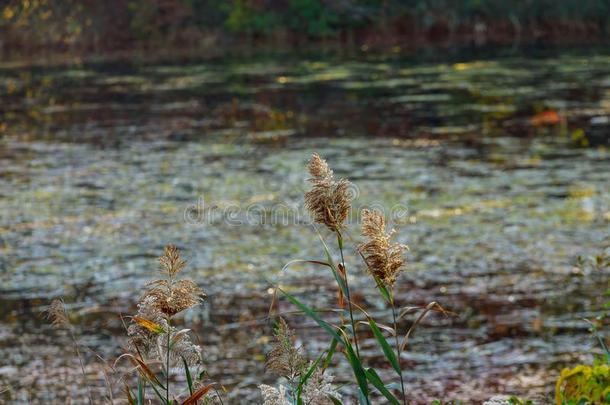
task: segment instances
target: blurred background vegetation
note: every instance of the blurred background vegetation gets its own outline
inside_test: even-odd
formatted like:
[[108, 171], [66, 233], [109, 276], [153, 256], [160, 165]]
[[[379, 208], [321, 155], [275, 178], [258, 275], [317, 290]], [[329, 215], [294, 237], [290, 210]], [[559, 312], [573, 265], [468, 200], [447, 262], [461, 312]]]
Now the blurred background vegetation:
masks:
[[490, 0], [233, 0], [109, 0], [105, 1], [85, 0], [6, 0], [0, 4], [0, 50], [5, 54], [29, 54], [41, 52], [66, 52], [99, 53], [141, 49], [206, 49], [214, 53], [231, 45], [249, 47], [262, 44], [288, 47], [310, 43], [373, 48], [417, 45], [428, 42], [471, 43], [486, 42], [499, 43], [543, 41], [606, 41], [610, 19], [610, 0], [524, 0], [520, 1]]

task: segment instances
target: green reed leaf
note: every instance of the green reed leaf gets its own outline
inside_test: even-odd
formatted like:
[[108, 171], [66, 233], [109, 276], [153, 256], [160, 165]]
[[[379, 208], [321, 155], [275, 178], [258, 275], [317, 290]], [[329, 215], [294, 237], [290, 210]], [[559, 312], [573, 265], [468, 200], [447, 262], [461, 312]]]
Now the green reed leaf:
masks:
[[364, 400], [364, 404], [370, 404], [368, 387], [367, 378], [365, 371], [359, 358], [356, 354], [351, 343], [347, 339], [343, 339], [342, 342], [345, 347], [345, 354], [351, 366], [357, 381], [360, 391], [362, 395], [361, 402]]
[[184, 356], [181, 356], [184, 367], [187, 383], [189, 390], [189, 394], [193, 396], [193, 383], [191, 374], [189, 369], [188, 364]]
[[328, 264], [335, 279], [344, 296], [348, 297], [347, 286], [345, 280], [341, 277], [339, 272], [332, 258], [332, 256], [328, 247], [321, 234], [316, 230], [324, 248], [327, 259]]
[[377, 373], [373, 368], [368, 368], [366, 371], [366, 377], [380, 393], [386, 397], [391, 404], [396, 405], [400, 405], [399, 401], [386, 387]]
[[376, 339], [379, 343], [386, 357], [394, 369], [400, 376], [401, 370], [399, 362], [394, 351], [385, 338], [373, 318], [368, 318], [368, 322], [373, 333]]
[[145, 395], [145, 387], [146, 381], [144, 380], [139, 376], [138, 377], [138, 394], [137, 401], [138, 405], [144, 405]]
[[337, 346], [339, 341], [335, 338], [333, 338], [326, 357], [324, 361], [322, 366], [324, 370], [325, 369], [328, 368], [336, 351]]
[[296, 392], [297, 404], [301, 405], [303, 402], [301, 398], [302, 390], [304, 386], [315, 371], [323, 355], [323, 352], [312, 364], [304, 375], [301, 376]]
[[344, 405], [342, 401], [334, 397], [329, 395], [328, 398], [332, 401], [334, 405]]
[[382, 296], [388, 303], [392, 303], [393, 298], [391, 293], [383, 282], [377, 276], [373, 276], [375, 282]]
[[278, 288], [286, 297], [287, 299], [304, 312], [332, 337], [338, 340], [343, 340], [337, 333], [333, 327], [328, 323], [320, 318], [320, 316], [313, 309], [306, 305], [290, 294], [280, 288]]

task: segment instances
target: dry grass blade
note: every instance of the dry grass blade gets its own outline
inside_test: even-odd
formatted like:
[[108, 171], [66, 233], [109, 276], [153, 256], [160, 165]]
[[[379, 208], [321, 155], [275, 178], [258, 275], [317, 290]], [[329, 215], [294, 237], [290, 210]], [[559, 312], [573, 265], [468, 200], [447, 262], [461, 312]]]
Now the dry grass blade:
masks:
[[127, 400], [130, 405], [136, 405], [136, 401], [132, 394], [131, 390], [127, 384], [126, 382], [124, 385], [124, 389], [127, 399]]
[[181, 404], [184, 405], [190, 405], [195, 404], [198, 400], [202, 398], [209, 393], [209, 391], [213, 388], [215, 384], [213, 383], [212, 383], [208, 385], [200, 388], [196, 391], [188, 398]]
[[[341, 309], [345, 309], [345, 297], [342, 289], [339, 286], [338, 291], [338, 307]], [[346, 271], [343, 265], [339, 263], [337, 267], [338, 269], [338, 276], [345, 282], [347, 275], [346, 276]]]
[[145, 362], [133, 355], [128, 353], [126, 353], [118, 357], [115, 363], [119, 361], [121, 358], [125, 357], [129, 358], [141, 375], [152, 383], [156, 384], [162, 388], [165, 389], [163, 385], [158, 379], [155, 373], [147, 366]]
[[[394, 328], [390, 326], [376, 322], [376, 324], [379, 328], [384, 330], [391, 334], [392, 336], [396, 336], [396, 332]], [[369, 322], [365, 321], [358, 321], [357, 324], [360, 325], [369, 326]]]
[[270, 319], [273, 317], [273, 313], [275, 312], [279, 312], [278, 303], [277, 292], [277, 288], [273, 288], [272, 299], [269, 309], [267, 318]]
[[407, 315], [415, 312], [421, 309], [424, 309], [420, 306], [410, 306], [402, 308], [399, 314], [397, 319], [400, 320]]
[[420, 322], [421, 322], [428, 312], [436, 310], [446, 315], [450, 313], [444, 309], [441, 305], [434, 301], [427, 305], [419, 316], [406, 333], [400, 346], [400, 351], [404, 351], [408, 343], [409, 338], [411, 334], [415, 329]]

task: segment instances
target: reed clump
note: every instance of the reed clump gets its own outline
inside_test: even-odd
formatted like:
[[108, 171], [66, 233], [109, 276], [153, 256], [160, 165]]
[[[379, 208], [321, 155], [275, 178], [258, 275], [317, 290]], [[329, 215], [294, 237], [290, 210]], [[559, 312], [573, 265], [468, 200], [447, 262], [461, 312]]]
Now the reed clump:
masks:
[[[161, 273], [163, 277], [149, 282], [139, 300], [137, 313], [131, 318], [131, 322], [127, 330], [131, 347], [131, 351], [119, 357], [130, 359], [138, 376], [137, 395], [127, 384], [125, 390], [129, 403], [140, 404], [148, 399], [146, 390], [149, 386], [155, 396], [164, 404], [194, 404], [201, 400], [209, 404], [213, 400], [212, 395], [217, 395], [214, 382], [209, 381], [202, 372], [203, 359], [201, 347], [194, 343], [191, 330], [187, 328], [178, 327], [175, 319], [177, 315], [202, 303], [205, 296], [202, 289], [190, 279], [180, 277], [186, 262], [181, 258], [179, 250], [174, 245], [168, 245], [159, 259]], [[187, 387], [172, 386], [173, 372], [178, 369], [184, 374]], [[188, 396], [184, 401], [178, 401], [182, 396]]]
[[[409, 401], [404, 381], [401, 355], [405, 350], [414, 329], [429, 312], [435, 310], [445, 312], [441, 306], [433, 302], [422, 308], [412, 307], [398, 308], [393, 289], [406, 265], [405, 252], [408, 246], [392, 241], [396, 231], [386, 229], [386, 220], [380, 212], [372, 210], [363, 210], [361, 233], [366, 240], [353, 248], [359, 255], [373, 282], [389, 309], [392, 327], [374, 319], [362, 305], [352, 301], [353, 292], [349, 282], [351, 271], [347, 268], [345, 258], [347, 227], [345, 223], [352, 207], [348, 190], [351, 183], [345, 179], [336, 180], [328, 163], [314, 152], [307, 167], [312, 185], [311, 189], [305, 193], [305, 204], [310, 213], [314, 223], [323, 225], [335, 236], [338, 253], [334, 254], [324, 238], [319, 234], [326, 259], [312, 259], [294, 260], [288, 263], [285, 268], [295, 263], [307, 263], [328, 268], [336, 283], [338, 294], [337, 308], [331, 308], [330, 313], [338, 313], [337, 319], [331, 321], [322, 317], [322, 309], [311, 307], [293, 295], [276, 285], [276, 289], [304, 314], [318, 324], [331, 340], [328, 350], [322, 353], [306, 373], [301, 375], [296, 389], [284, 386], [273, 388], [260, 386], [266, 404], [304, 404], [304, 389], [311, 380], [317, 379], [319, 385], [320, 378], [337, 353], [342, 353], [352, 371], [359, 404], [371, 405], [375, 395], [383, 397], [385, 402], [395, 405], [406, 405]], [[367, 366], [366, 359], [360, 354], [359, 332], [358, 327], [363, 325], [369, 329], [389, 365], [396, 374], [398, 384], [384, 382], [374, 367]], [[405, 317], [419, 310], [419, 315], [408, 330], [401, 332], [400, 323]], [[342, 404], [339, 395], [322, 394], [320, 403]], [[293, 356], [278, 356], [276, 346], [269, 355], [281, 360], [282, 370], [293, 370], [282, 360], [290, 358], [297, 364]], [[278, 330], [284, 330], [286, 323], [280, 318]], [[277, 397], [288, 398], [293, 402], [278, 402]], [[292, 353], [283, 348], [283, 353]], [[324, 388], [317, 391], [324, 393]]]

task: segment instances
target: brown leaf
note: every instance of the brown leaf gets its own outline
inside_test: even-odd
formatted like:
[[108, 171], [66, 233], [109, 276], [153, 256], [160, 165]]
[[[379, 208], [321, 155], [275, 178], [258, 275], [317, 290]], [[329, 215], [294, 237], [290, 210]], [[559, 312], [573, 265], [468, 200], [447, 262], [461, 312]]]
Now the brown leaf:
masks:
[[129, 356], [132, 361], [139, 369], [141, 374], [146, 378], [152, 383], [154, 383], [163, 388], [164, 388], [163, 384], [159, 381], [154, 372], [146, 365], [144, 361], [141, 360], [134, 356]]
[[[341, 288], [339, 288], [338, 291], [338, 304], [339, 308], [344, 309], [345, 307], [344, 295], [343, 292]], [[339, 277], [341, 277], [345, 282], [346, 278], [346, 272], [344, 267], [340, 262], [338, 265], [338, 269]]]
[[196, 391], [188, 398], [181, 404], [183, 405], [191, 405], [197, 403], [195, 402], [204, 397], [212, 388], [216, 384], [212, 383], [208, 385], [201, 388]]
[[125, 385], [125, 391], [127, 398], [128, 403], [131, 405], [136, 405], [136, 401], [131, 392], [131, 390], [127, 384], [126, 382]]

